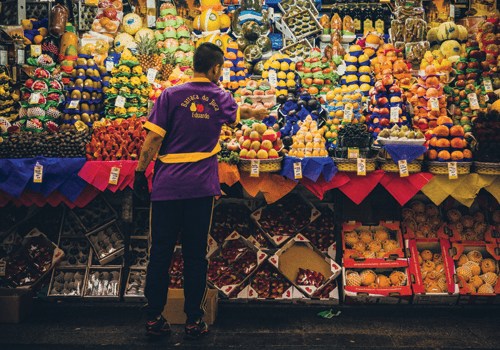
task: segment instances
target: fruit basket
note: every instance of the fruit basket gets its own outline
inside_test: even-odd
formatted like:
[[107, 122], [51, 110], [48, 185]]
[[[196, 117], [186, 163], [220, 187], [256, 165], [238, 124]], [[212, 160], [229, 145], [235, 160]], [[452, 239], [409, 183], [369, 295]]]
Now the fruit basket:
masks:
[[[281, 170], [283, 157], [281, 157], [274, 159], [259, 159], [259, 172], [277, 172]], [[240, 171], [251, 172], [252, 168], [252, 159], [240, 159], [238, 167]]]
[[280, 53], [288, 55], [291, 59], [296, 59], [300, 57], [301, 58], [305, 56], [308, 56], [310, 52], [312, 49], [312, 47], [309, 41], [305, 39], [304, 39], [297, 42], [295, 42], [285, 47], [280, 50]]
[[[358, 167], [357, 164], [357, 159], [341, 158], [332, 157], [333, 160], [339, 171], [352, 172], [357, 172]], [[377, 159], [375, 158], [366, 158], [366, 172], [372, 172], [376, 170], [377, 164]]]
[[500, 164], [494, 163], [490, 163], [473, 161], [474, 168], [474, 172], [479, 174], [488, 175], [500, 175]]
[[[399, 173], [400, 172], [398, 164], [395, 163], [394, 160], [381, 158], [379, 157], [377, 160], [382, 170], [386, 172], [395, 172]], [[407, 164], [407, 168], [409, 173], [417, 173], [421, 172], [423, 161], [421, 160], [413, 160], [412, 162], [408, 163]]]
[[322, 27], [319, 23], [316, 18], [311, 11], [306, 9], [297, 13], [293, 15], [284, 17], [282, 20], [281, 25], [284, 29], [283, 33], [291, 38], [295, 38], [296, 41], [307, 38], [320, 35], [322, 31]]
[[[425, 163], [427, 166], [428, 170], [431, 174], [438, 175], [446, 175], [449, 173], [448, 166], [448, 162], [447, 162], [426, 161]], [[474, 162], [457, 162], [457, 173], [458, 175], [462, 175], [469, 174], [470, 172], [471, 166]]]

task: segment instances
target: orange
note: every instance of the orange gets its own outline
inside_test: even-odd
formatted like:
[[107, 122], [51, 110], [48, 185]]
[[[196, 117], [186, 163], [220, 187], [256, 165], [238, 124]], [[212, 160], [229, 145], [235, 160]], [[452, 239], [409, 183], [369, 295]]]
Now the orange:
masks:
[[43, 36], [41, 35], [36, 35], [33, 40], [34, 44], [40, 44], [43, 40]]
[[460, 151], [455, 151], [453, 152], [452, 152], [451, 156], [451, 160], [455, 161], [462, 160], [464, 158], [464, 154]]
[[438, 141], [437, 137], [432, 137], [434, 138], [431, 138], [430, 142], [430, 146], [435, 147], [437, 147], [437, 139]]
[[471, 151], [467, 149], [463, 150], [464, 159], [465, 158], [472, 159], [473, 156]]
[[437, 159], [438, 155], [437, 151], [435, 150], [428, 150], [426, 153], [427, 158], [433, 160]]
[[238, 46], [236, 42], [231, 42], [227, 44], [227, 48], [236, 49], [238, 49]]
[[230, 61], [225, 61], [224, 64], [224, 68], [230, 68], [234, 66], [234, 64]]
[[461, 138], [457, 137], [451, 140], [450, 144], [452, 148], [460, 149], [465, 147], [465, 143]]
[[236, 54], [232, 52], [229, 52], [225, 54], [225, 58], [229, 60], [233, 60], [237, 59], [237, 58]]
[[329, 91], [326, 95], [326, 99], [327, 101], [331, 101], [333, 100], [335, 95], [333, 91]]
[[447, 151], [442, 151], [438, 153], [438, 158], [440, 158], [444, 160], [449, 160], [450, 158], [450, 153]]
[[436, 143], [436, 146], [439, 148], [446, 148], [450, 147], [450, 141], [446, 139], [442, 138], [444, 139], [438, 139]]
[[449, 128], [444, 125], [439, 125], [438, 127], [434, 129], [434, 133], [436, 136], [447, 137], [449, 134]]
[[314, 87], [310, 87], [308, 90], [308, 91], [311, 95], [315, 95], [319, 93], [319, 92], [318, 88]]

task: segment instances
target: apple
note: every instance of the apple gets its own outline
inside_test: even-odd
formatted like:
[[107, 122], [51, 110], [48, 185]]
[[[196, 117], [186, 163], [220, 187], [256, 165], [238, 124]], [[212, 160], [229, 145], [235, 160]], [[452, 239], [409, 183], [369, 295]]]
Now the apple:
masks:
[[305, 59], [305, 63], [311, 63], [311, 58], [309, 57]]
[[318, 85], [324, 85], [324, 81], [323, 79], [319, 79], [317, 78], [313, 80], [313, 84]]
[[323, 74], [330, 74], [332, 71], [332, 69], [330, 68], [325, 68], [322, 70]]
[[328, 58], [325, 56], [321, 58], [321, 63], [327, 63], [328, 62]]
[[377, 86], [375, 86], [375, 88], [376, 92], [380, 94], [381, 93], [385, 93], [386, 91], [386, 89], [384, 85], [380, 84]]
[[455, 85], [457, 86], [455, 87], [462, 88], [466, 86], [466, 81], [464, 80], [458, 80]]
[[325, 79], [325, 84], [328, 85], [332, 85], [332, 81], [329, 79]]
[[472, 61], [467, 64], [467, 69], [480, 69], [480, 65], [479, 62], [473, 61]]
[[320, 72], [323, 70], [319, 67], [315, 67], [313, 68], [312, 68], [311, 72], [313, 73]]
[[459, 71], [465, 71], [467, 68], [467, 63], [465, 62], [458, 62], [456, 65], [456, 70]]
[[329, 92], [330, 90], [331, 89], [327, 86], [323, 86], [325, 87], [322, 87], [320, 91], [325, 92]]
[[377, 101], [377, 105], [380, 106], [382, 106], [388, 103], [389, 102], [387, 98], [385, 97], [380, 97]]
[[308, 74], [312, 72], [311, 68], [307, 67], [305, 67], [303, 72], [306, 74]]
[[374, 131], [374, 133], [378, 133], [377, 134], [381, 132], [381, 130], [378, 126]]
[[312, 57], [314, 58], [311, 58], [310, 63], [315, 63], [320, 61], [320, 58], [316, 57]]
[[395, 94], [400, 92], [402, 90], [395, 84], [393, 85], [389, 88], [389, 93], [391, 94]]
[[303, 65], [299, 67], [297, 67], [297, 70], [300, 72], [304, 72], [305, 69]]
[[303, 61], [300, 61], [296, 63], [296, 68], [301, 67], [305, 64], [304, 63]]
[[311, 78], [306, 78], [304, 81], [305, 84], [308, 85], [312, 85], [313, 83], [313, 79]]
[[380, 108], [379, 115], [389, 115], [390, 113], [389, 108], [387, 108], [383, 107], [385, 108]]

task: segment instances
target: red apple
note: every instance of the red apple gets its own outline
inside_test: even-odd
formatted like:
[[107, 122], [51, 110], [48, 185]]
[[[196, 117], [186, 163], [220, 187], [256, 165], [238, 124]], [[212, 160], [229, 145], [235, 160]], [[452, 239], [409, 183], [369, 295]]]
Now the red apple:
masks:
[[324, 81], [323, 79], [319, 79], [317, 78], [313, 80], [313, 84], [318, 85], [324, 85]]
[[384, 107], [385, 108], [380, 108], [379, 114], [382, 115], [386, 115], [390, 114], [390, 113], [389, 109]]
[[399, 87], [395, 84], [390, 87], [389, 92], [391, 94], [399, 93], [401, 91]]
[[307, 67], [305, 67], [303, 72], [306, 74], [313, 72], [311, 70], [311, 68]]
[[381, 106], [384, 105], [389, 102], [387, 98], [385, 97], [380, 97], [377, 101], [377, 105]]

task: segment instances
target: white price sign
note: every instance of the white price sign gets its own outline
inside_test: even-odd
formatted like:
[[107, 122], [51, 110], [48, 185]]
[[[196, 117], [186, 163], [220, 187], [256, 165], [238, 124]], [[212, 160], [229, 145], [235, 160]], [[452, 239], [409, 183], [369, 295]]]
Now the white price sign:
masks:
[[471, 93], [467, 95], [467, 96], [469, 100], [471, 109], [476, 110], [480, 109], [476, 93]]
[[398, 123], [399, 121], [399, 107], [391, 107], [390, 110], [390, 122], [393, 123]]
[[153, 68], [149, 68], [147, 71], [147, 79], [150, 84], [154, 82], [155, 79], [158, 72], [157, 70]]
[[405, 177], [409, 176], [407, 162], [406, 160], [400, 160], [401, 161], [398, 161], [399, 170], [400, 174], [400, 177]]
[[147, 18], [147, 26], [150, 27], [154, 27], [156, 24], [156, 16], [152, 15], [148, 15]]
[[42, 53], [41, 45], [31, 45], [31, 54], [33, 57], [37, 57], [41, 55]]
[[116, 185], [118, 184], [118, 181], [120, 172], [120, 168], [116, 167], [112, 167], [111, 170], [109, 180], [109, 184]]
[[30, 96], [30, 98], [29, 103], [32, 104], [38, 104], [40, 99], [40, 93], [32, 93]]
[[352, 120], [353, 116], [353, 107], [351, 106], [346, 106], [344, 111], [344, 115], [343, 120], [351, 122], [350, 121]]
[[493, 88], [491, 80], [487, 79], [489, 80], [484, 80], [484, 85], [486, 93], [487, 92], [493, 92]]
[[455, 5], [450, 4], [450, 11], [449, 16], [450, 18], [454, 18], [455, 16]]
[[355, 159], [359, 158], [359, 148], [348, 148], [348, 159]]
[[360, 176], [366, 176], [366, 160], [363, 158], [358, 158], [357, 161], [357, 175]]
[[439, 111], [439, 103], [437, 98], [431, 98], [430, 100], [431, 106], [431, 110], [434, 111]]
[[71, 102], [70, 100], [69, 108], [72, 109], [76, 109], [78, 105], [79, 101], [80, 100], [72, 100]]
[[34, 168], [34, 172], [33, 181], [35, 183], [42, 183], [43, 177], [43, 166], [41, 165], [37, 162], [37, 164]]
[[295, 179], [301, 179], [302, 177], [302, 169], [301, 162], [296, 162], [298, 163], [294, 163], [294, 175]]
[[25, 54], [24, 50], [17, 50], [17, 64], [22, 65], [25, 63]]
[[115, 103], [115, 107], [124, 108], [125, 102], [126, 102], [126, 98], [124, 96], [118, 95], [116, 98]]
[[3, 50], [1, 50], [0, 53], [0, 65], [6, 66], [8, 63], [8, 58], [7, 51]]
[[109, 60], [107, 61], [106, 62], [106, 69], [109, 73], [114, 67], [114, 62]]
[[277, 76], [276, 71], [272, 70], [270, 71], [269, 72], [269, 82], [272, 87], [276, 87], [278, 83], [277, 80]]
[[252, 159], [251, 162], [251, 168], [250, 177], [259, 177], [259, 173], [260, 161], [259, 159]]
[[448, 162], [448, 167], [449, 179], [458, 179], [457, 163], [455, 162]]
[[231, 69], [229, 68], [223, 68], [223, 82], [226, 83], [230, 82], [230, 75]]

